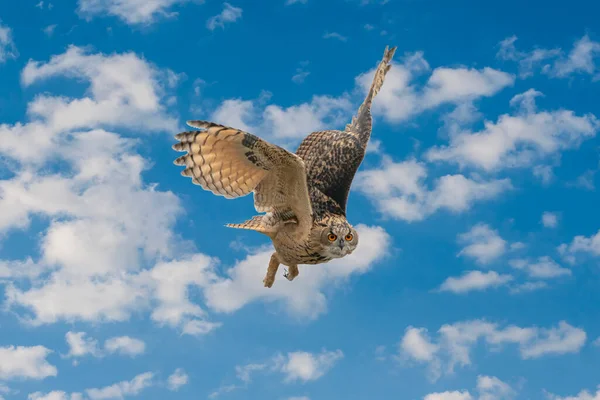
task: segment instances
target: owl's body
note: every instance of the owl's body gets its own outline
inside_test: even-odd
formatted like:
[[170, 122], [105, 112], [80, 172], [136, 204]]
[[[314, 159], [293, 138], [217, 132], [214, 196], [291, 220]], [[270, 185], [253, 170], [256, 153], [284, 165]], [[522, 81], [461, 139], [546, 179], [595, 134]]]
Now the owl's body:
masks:
[[298, 264], [318, 264], [349, 255], [358, 245], [358, 234], [346, 219], [346, 203], [353, 178], [364, 157], [372, 128], [371, 103], [382, 85], [395, 50], [386, 48], [385, 54], [376, 71], [371, 88], [357, 114], [344, 131], [330, 130], [314, 132], [304, 139], [295, 154], [246, 132], [205, 121], [188, 121], [189, 125], [204, 130], [179, 133], [176, 138], [181, 141], [172, 147], [176, 150], [188, 152], [176, 160], [174, 164], [187, 166], [182, 175], [191, 177], [193, 182], [216, 194], [231, 198], [243, 196], [253, 192], [256, 211], [265, 213], [240, 224], [228, 224], [229, 227], [254, 230], [270, 236], [276, 251], [272, 256], [264, 282], [265, 286], [272, 287], [279, 264], [288, 266], [287, 280], [293, 280], [298, 274]]

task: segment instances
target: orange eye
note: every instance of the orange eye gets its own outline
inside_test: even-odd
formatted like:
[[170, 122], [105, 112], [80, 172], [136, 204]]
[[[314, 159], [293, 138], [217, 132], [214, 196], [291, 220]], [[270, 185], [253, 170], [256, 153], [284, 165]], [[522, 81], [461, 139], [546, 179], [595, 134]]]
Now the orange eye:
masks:
[[353, 239], [353, 235], [350, 233], [346, 235], [345, 238], [346, 241], [352, 241]]
[[337, 238], [337, 236], [335, 234], [331, 233], [328, 236], [328, 240], [332, 242], [336, 240]]

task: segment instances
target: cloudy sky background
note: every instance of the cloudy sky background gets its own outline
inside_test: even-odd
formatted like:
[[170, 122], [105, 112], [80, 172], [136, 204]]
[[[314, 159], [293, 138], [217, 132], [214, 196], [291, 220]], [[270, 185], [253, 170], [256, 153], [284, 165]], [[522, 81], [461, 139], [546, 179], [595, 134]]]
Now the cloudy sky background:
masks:
[[[455, 400], [551, 399], [590, 400], [600, 398], [600, 293], [599, 131], [600, 39], [597, 30], [598, 3], [576, 0], [560, 5], [541, 1], [493, 3], [392, 0], [278, 0], [259, 5], [252, 1], [136, 0], [25, 1], [0, 4], [0, 399], [67, 400], [196, 398], [310, 400], [344, 398]], [[270, 291], [261, 284], [271, 250], [265, 236], [223, 227], [255, 214], [250, 197], [230, 202], [201, 190], [179, 175], [170, 146], [187, 119], [206, 119], [244, 129], [292, 150], [312, 130], [344, 127], [360, 104], [387, 44], [398, 46], [393, 66], [374, 106], [375, 126], [368, 154], [354, 182], [347, 217], [359, 229], [361, 244], [352, 256], [323, 265], [303, 267], [293, 284], [279, 277]]]

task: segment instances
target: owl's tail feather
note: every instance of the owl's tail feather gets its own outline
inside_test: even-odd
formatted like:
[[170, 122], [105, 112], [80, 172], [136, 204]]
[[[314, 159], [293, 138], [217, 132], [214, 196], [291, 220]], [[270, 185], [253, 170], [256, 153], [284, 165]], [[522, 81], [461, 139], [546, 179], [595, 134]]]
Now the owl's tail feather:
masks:
[[350, 124], [347, 125], [345, 131], [358, 135], [362, 144], [366, 147], [370, 137], [372, 126], [371, 106], [374, 98], [382, 87], [387, 73], [391, 67], [391, 61], [396, 50], [396, 47], [390, 48], [386, 46], [383, 58], [376, 69], [371, 86], [364, 101], [361, 105], [356, 116], [354, 116]]
[[226, 224], [227, 227], [238, 229], [242, 229], [253, 230], [265, 234], [269, 236], [276, 234], [280, 230], [284, 224], [291, 223], [297, 223], [296, 219], [274, 221], [273, 217], [267, 213], [266, 215], [262, 215], [254, 216], [253, 218], [242, 223], [232, 224]]

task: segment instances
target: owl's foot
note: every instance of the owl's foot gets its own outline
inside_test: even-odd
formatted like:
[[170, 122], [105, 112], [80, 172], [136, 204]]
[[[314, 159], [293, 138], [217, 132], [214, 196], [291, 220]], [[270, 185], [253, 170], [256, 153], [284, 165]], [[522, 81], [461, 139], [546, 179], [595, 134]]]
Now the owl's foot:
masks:
[[264, 287], [271, 288], [274, 282], [277, 271], [280, 264], [276, 254], [278, 253], [273, 253], [271, 257], [266, 275], [264, 279], [263, 278]]
[[274, 276], [269, 276], [269, 274], [267, 274], [263, 280], [264, 286], [264, 287], [271, 288], [274, 282], [275, 278]]
[[289, 272], [288, 270], [285, 271], [284, 276], [288, 281], [293, 281], [295, 277], [296, 277], [299, 275], [299, 271], [297, 266], [292, 266], [289, 268]]

